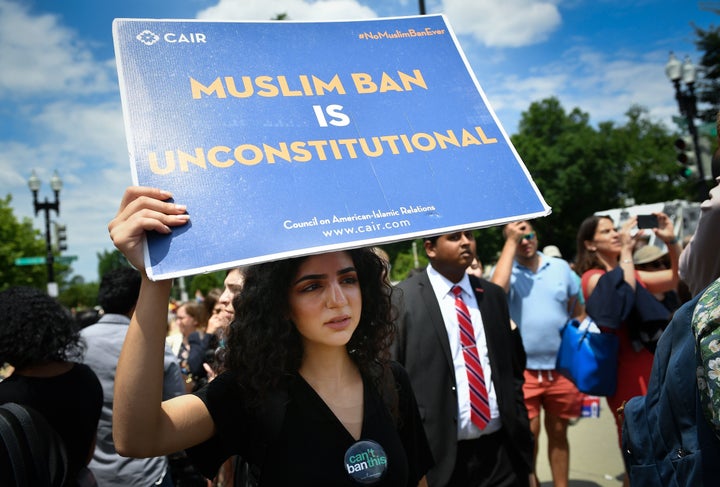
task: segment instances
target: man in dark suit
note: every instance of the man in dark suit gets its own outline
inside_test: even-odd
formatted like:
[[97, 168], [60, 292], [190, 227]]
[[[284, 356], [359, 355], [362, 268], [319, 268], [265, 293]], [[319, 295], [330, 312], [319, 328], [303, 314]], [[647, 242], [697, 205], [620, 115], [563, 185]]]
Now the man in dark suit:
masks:
[[[501, 288], [485, 280], [470, 276], [465, 272], [475, 256], [475, 241], [471, 231], [465, 231], [427, 238], [423, 244], [431, 265], [426, 270], [409, 278], [398, 285], [398, 334], [394, 347], [395, 358], [404, 366], [409, 374], [436, 465], [427, 475], [429, 487], [460, 486], [527, 486], [531, 482], [533, 441], [522, 391], [525, 354], [517, 328], [511, 326], [505, 293]], [[473, 350], [482, 370], [476, 372], [466, 353]], [[471, 322], [472, 343], [468, 345], [463, 321]], [[483, 396], [481, 410], [476, 407], [479, 387]]]

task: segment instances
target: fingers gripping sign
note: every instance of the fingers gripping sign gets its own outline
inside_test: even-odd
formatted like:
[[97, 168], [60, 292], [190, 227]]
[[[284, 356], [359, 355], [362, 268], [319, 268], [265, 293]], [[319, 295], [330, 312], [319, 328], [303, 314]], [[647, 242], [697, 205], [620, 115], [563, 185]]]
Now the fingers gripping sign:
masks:
[[117, 214], [108, 226], [110, 236], [115, 246], [128, 260], [136, 269], [144, 269], [143, 244], [146, 232], [155, 231], [164, 234], [172, 233], [172, 227], [181, 226], [189, 221], [189, 216], [186, 212], [186, 206], [166, 201], [172, 197], [171, 193], [155, 188], [133, 186], [126, 189]]

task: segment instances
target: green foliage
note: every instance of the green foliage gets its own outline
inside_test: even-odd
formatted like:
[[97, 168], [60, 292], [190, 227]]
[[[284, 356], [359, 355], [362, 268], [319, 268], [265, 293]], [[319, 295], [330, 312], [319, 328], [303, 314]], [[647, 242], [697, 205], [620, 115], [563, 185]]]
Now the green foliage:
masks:
[[[531, 104], [527, 111], [522, 114], [518, 134], [512, 136], [512, 141], [543, 196], [552, 209], [552, 214], [533, 222], [539, 236], [541, 246], [553, 244], [558, 246], [566, 258], [573, 258], [576, 252], [575, 235], [582, 220], [600, 210], [625, 206], [631, 199], [639, 204], [680, 199], [694, 199], [693, 182], [680, 178], [673, 143], [676, 135], [669, 132], [663, 125], [652, 122], [646, 110], [637, 106], [631, 107], [626, 114], [628, 122], [618, 127], [611, 122], [603, 122], [595, 129], [589, 122], [589, 115], [576, 107], [567, 113], [557, 98], [552, 97]], [[486, 268], [494, 264], [504, 243], [502, 228], [479, 229], [476, 234], [478, 256]], [[414, 265], [409, 242], [401, 242], [385, 248], [391, 256], [393, 280], [401, 280]], [[426, 261], [420, 240], [418, 254]]]
[[[512, 136], [512, 140], [542, 194], [553, 210], [552, 214], [534, 222], [542, 246], [551, 244], [558, 245], [566, 259], [575, 255], [575, 235], [581, 220], [597, 211], [624, 206], [632, 201], [638, 204], [683, 199], [694, 200], [698, 197], [696, 182], [680, 176], [673, 143], [678, 134], [672, 133], [661, 124], [652, 122], [644, 108], [632, 105], [626, 113], [627, 123], [617, 126], [611, 122], [602, 122], [594, 129], [589, 123], [589, 115], [576, 108], [567, 113], [555, 97], [532, 103], [522, 117], [518, 133]], [[704, 54], [700, 61], [700, 74], [695, 84], [699, 105], [700, 118], [706, 122], [715, 122], [720, 105], [720, 28], [712, 24], [707, 30], [694, 26], [697, 49]], [[497, 227], [477, 230], [477, 254], [486, 267], [494, 263], [503, 244], [501, 229]], [[382, 246], [390, 255], [393, 266], [391, 278], [401, 280], [414, 265], [410, 241]], [[424, 252], [419, 244], [419, 257], [425, 259]], [[720, 14], [720, 8], [705, 7]]]
[[126, 267], [131, 267], [125, 256], [116, 249], [110, 251], [104, 250], [96, 254], [98, 259], [98, 274], [100, 278], [108, 272], [115, 269]]
[[187, 284], [189, 296], [194, 296], [196, 291], [200, 290], [204, 297], [211, 289], [215, 288], [224, 289], [224, 280], [226, 275], [226, 271], [218, 271], [215, 272], [191, 276]]
[[[602, 122], [596, 129], [589, 124], [589, 115], [576, 107], [567, 113], [555, 97], [532, 103], [522, 116], [518, 133], [512, 137], [512, 141], [545, 199], [553, 210], [549, 216], [533, 222], [539, 236], [541, 246], [552, 244], [557, 245], [568, 259], [575, 255], [575, 235], [582, 220], [597, 211], [624, 206], [632, 199], [638, 204], [681, 199], [693, 199], [695, 195], [692, 182], [679, 177], [673, 144], [676, 134], [672, 134], [663, 125], [652, 122], [645, 109], [634, 105], [626, 112], [627, 122], [619, 127], [611, 122]], [[476, 235], [478, 256], [486, 267], [494, 264], [504, 241], [500, 227], [477, 230]], [[384, 246], [391, 256], [393, 280], [401, 280], [414, 265], [410, 241]], [[419, 239], [418, 252], [423, 266], [427, 261]]]
[[[416, 268], [423, 268], [427, 265], [428, 260], [423, 249], [423, 239], [415, 239], [417, 240], [400, 242], [383, 246], [383, 248], [389, 255], [391, 266], [390, 279], [394, 282], [398, 282], [404, 280], [410, 271]], [[414, 244], [415, 250], [412, 249]]]
[[626, 113], [629, 123], [614, 130], [613, 135], [623, 149], [624, 159], [627, 165], [626, 169], [627, 173], [625, 192], [633, 197], [637, 204], [652, 203], [677, 199], [694, 199], [693, 183], [678, 176], [679, 170], [673, 145], [676, 135], [668, 133], [666, 128], [649, 121], [647, 111], [637, 106], [633, 106]]
[[491, 267], [495, 264], [504, 243], [504, 238], [502, 234], [502, 227], [496, 227], [483, 228], [475, 232], [476, 236], [476, 251], [478, 258], [483, 265], [485, 273], [489, 271]]
[[638, 203], [647, 203], [684, 198], [694, 199], [692, 184], [678, 177], [678, 170], [672, 145], [675, 137], [662, 125], [651, 122], [646, 110], [637, 106], [631, 107], [626, 114], [627, 124], [617, 127], [611, 122], [600, 123], [597, 129], [589, 125], [589, 116], [575, 108], [567, 114], [556, 98], [550, 98], [532, 104], [522, 117], [519, 127], [519, 133], [512, 137], [512, 141], [544, 197], [553, 210], [552, 214], [533, 223], [539, 234], [541, 246], [552, 244], [559, 246], [564, 256], [571, 258], [575, 253], [575, 237], [577, 229], [583, 219], [600, 210], [624, 206], [631, 199]]
[[579, 221], [596, 210], [618, 206], [622, 192], [622, 160], [615, 155], [623, 149], [609, 137], [607, 131], [598, 133], [589, 124], [589, 116], [576, 108], [567, 114], [556, 97], [533, 103], [522, 116], [518, 133], [512, 137], [512, 141], [546, 201], [553, 209], [553, 214], [533, 224], [544, 237], [544, 242], [569, 249]]
[[91, 308], [97, 304], [97, 297], [99, 288], [99, 284], [95, 282], [86, 283], [81, 276], [74, 276], [69, 283], [65, 285], [59, 296], [59, 301], [69, 309], [80, 310]]
[[[634, 105], [627, 110], [627, 123], [600, 122], [595, 129], [589, 122], [590, 116], [577, 107], [567, 112], [555, 97], [532, 103], [521, 119], [518, 133], [512, 136], [512, 141], [548, 204], [552, 207], [552, 214], [534, 222], [542, 246], [552, 244], [559, 246], [564, 256], [571, 259], [575, 252], [575, 235], [581, 220], [597, 211], [623, 206], [632, 200], [639, 204], [680, 199], [694, 200], [697, 196], [695, 182], [681, 178], [672, 143], [677, 135], [669, 132], [663, 125], [652, 122], [644, 108]], [[11, 200], [9, 196], [0, 202], [0, 289], [19, 284], [45, 288], [47, 278], [45, 266], [14, 266], [17, 257], [45, 255], [45, 244], [41, 233], [33, 229], [31, 219], [18, 222], [9, 206]], [[701, 73], [695, 86], [700, 106], [700, 119], [714, 123], [720, 104], [720, 29], [713, 25], [706, 30], [695, 26], [696, 46], [703, 54], [700, 63]], [[421, 239], [416, 239], [415, 254], [411, 240], [383, 245], [390, 258], [392, 281], [402, 281], [415, 266], [424, 267], [427, 262]], [[69, 306], [95, 303], [97, 284], [74, 279], [65, 285], [71, 268], [56, 264], [56, 274], [61, 290], [61, 300]], [[477, 255], [486, 267], [494, 264], [504, 241], [500, 227], [476, 230]], [[191, 296], [199, 289], [204, 295], [214, 287], [222, 288], [225, 271], [186, 277], [186, 287]], [[126, 259], [116, 250], [97, 253], [99, 276], [116, 267], [129, 265]], [[272, 20], [287, 20], [287, 13], [279, 13]], [[180, 293], [175, 285], [172, 293]]]
[[697, 38], [695, 43], [699, 51], [704, 52], [699, 64], [702, 75], [696, 80], [696, 91], [699, 101], [708, 105], [703, 109], [701, 106], [699, 115], [701, 119], [707, 122], [714, 122], [717, 113], [720, 108], [720, 28], [711, 25], [707, 30], [694, 26], [695, 31]]
[[16, 218], [10, 205], [12, 197], [8, 194], [5, 199], [0, 199], [0, 290], [19, 285], [30, 286], [45, 290], [47, 282], [47, 273], [45, 265], [15, 266], [15, 260], [21, 257], [46, 256], [45, 240], [39, 232], [33, 228], [31, 219], [27, 218], [20, 221]]

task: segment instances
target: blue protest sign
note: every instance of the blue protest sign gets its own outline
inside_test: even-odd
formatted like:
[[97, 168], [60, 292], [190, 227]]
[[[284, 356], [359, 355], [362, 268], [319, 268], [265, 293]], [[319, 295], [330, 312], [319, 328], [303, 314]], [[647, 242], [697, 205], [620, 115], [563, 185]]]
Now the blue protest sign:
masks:
[[481, 227], [549, 214], [549, 209], [489, 105], [444, 15], [339, 22], [212, 22], [173, 20], [115, 19], [113, 31], [133, 183], [171, 190], [176, 201], [187, 205], [192, 222], [169, 235], [148, 234], [146, 258], [148, 276], [156, 280], [311, 253], [385, 243], [449, 231]]

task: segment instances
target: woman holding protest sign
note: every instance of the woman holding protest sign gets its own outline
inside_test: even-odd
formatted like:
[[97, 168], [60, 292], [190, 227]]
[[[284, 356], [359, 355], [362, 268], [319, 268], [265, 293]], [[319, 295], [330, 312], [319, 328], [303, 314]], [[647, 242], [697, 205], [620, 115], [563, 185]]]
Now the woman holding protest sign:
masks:
[[[236, 314], [229, 333], [226, 363], [228, 370], [198, 392], [161, 402], [162, 362], [156, 359], [165, 339], [166, 304], [172, 281], [151, 281], [144, 275], [140, 296], [117, 367], [114, 440], [119, 451], [126, 456], [158, 456], [185, 449], [205, 475], [211, 478], [225, 459], [237, 453], [255, 465], [260, 485], [345, 485], [412, 486], [425, 484], [424, 474], [433, 463], [407, 375], [398, 365], [390, 362], [388, 348], [394, 332], [391, 312], [390, 289], [385, 263], [370, 249], [353, 249], [256, 265], [247, 270], [243, 298], [234, 302]], [[146, 230], [166, 234], [190, 221], [184, 206], [166, 202], [172, 195], [159, 189], [132, 187], [126, 190], [117, 216], [108, 224], [112, 240], [136, 268], [143, 268], [142, 246]]]

